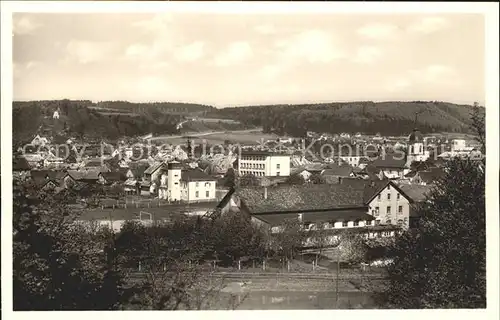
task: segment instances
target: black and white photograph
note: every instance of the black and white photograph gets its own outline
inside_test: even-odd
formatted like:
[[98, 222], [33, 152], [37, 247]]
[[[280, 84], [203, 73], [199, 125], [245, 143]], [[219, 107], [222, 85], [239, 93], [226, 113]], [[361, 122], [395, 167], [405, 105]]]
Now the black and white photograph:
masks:
[[411, 10], [390, 11], [390, 5], [360, 4], [311, 3], [297, 6], [287, 2], [251, 5], [238, 2], [189, 3], [133, 2], [64, 2], [47, 5], [15, 1], [2, 7], [2, 63], [2, 310], [22, 311], [323, 310], [479, 309], [498, 317], [498, 101], [498, 3], [470, 3], [453, 11], [422, 3]]

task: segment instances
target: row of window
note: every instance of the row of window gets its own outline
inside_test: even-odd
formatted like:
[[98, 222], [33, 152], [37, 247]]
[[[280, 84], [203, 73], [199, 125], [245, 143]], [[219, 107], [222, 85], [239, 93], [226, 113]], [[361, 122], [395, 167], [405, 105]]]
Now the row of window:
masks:
[[260, 171], [241, 170], [240, 170], [242, 175], [249, 174], [256, 176], [265, 176], [265, 173]]
[[[303, 227], [308, 229], [316, 227], [315, 226], [315, 225], [308, 222], [304, 222], [306, 223], [303, 223]], [[325, 223], [324, 226], [325, 228], [329, 228], [334, 227], [336, 222], [331, 222], [329, 223]], [[373, 222], [370, 220], [366, 221], [365, 220], [365, 225], [368, 226], [372, 226]], [[342, 221], [342, 227], [348, 227], [348, 221]], [[357, 227], [358, 226], [360, 221], [353, 221], [353, 226]]]
[[[205, 192], [205, 197], [208, 198], [210, 198], [210, 192], [208, 191]], [[199, 191], [196, 191], [195, 194], [195, 198], [199, 198]]]
[[[387, 196], [387, 200], [391, 200], [391, 193], [388, 193]], [[400, 200], [400, 195], [398, 192], [396, 195], [396, 199], [399, 200]], [[381, 194], [379, 194], [377, 198], [378, 201], [381, 201]]]
[[[379, 207], [378, 206], [371, 212], [375, 215], [373, 216], [378, 216], [380, 211]], [[392, 208], [391, 206], [387, 206], [386, 209], [386, 213], [389, 214], [392, 212]], [[398, 206], [398, 213], [403, 213], [403, 206]]]
[[266, 159], [266, 157], [264, 156], [242, 156], [241, 160], [252, 161], [265, 161]]
[[260, 164], [250, 163], [252, 164], [247, 163], [243, 163], [242, 165], [241, 163], [241, 168], [246, 169], [264, 169], [265, 167], [265, 165], [264, 164]]
[[[205, 182], [204, 186], [207, 187], [211, 186], [210, 185], [210, 182]], [[199, 187], [199, 182], [196, 182], [195, 185], [195, 187]]]

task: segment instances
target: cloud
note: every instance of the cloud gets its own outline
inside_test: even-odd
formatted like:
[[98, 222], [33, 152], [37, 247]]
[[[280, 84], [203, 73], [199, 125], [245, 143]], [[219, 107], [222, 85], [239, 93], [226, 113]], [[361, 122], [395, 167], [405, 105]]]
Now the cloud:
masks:
[[412, 32], [417, 33], [429, 34], [440, 30], [448, 26], [449, 22], [445, 19], [440, 17], [426, 17], [413, 24], [408, 27], [408, 31]]
[[411, 70], [410, 73], [415, 81], [425, 82], [429, 83], [440, 84], [456, 84], [459, 80], [457, 72], [454, 68], [444, 65], [434, 64], [421, 69]]
[[23, 16], [20, 18], [14, 18], [13, 21], [13, 33], [19, 35], [32, 34], [34, 31], [42, 26], [43, 25], [39, 23], [32, 20], [34, 19], [28, 18], [27, 16]]
[[214, 61], [215, 65], [220, 66], [228, 66], [237, 64], [249, 59], [253, 56], [253, 51], [249, 43], [245, 41], [239, 41], [229, 44], [224, 51], [215, 57]]
[[291, 60], [304, 59], [311, 63], [328, 63], [341, 58], [345, 57], [345, 53], [341, 50], [335, 40], [334, 36], [330, 33], [320, 30], [310, 30], [298, 34], [288, 39], [280, 41], [276, 44], [277, 47], [281, 52], [282, 57], [287, 60]]
[[379, 40], [386, 40], [395, 38], [397, 34], [398, 29], [395, 25], [378, 23], [379, 24], [371, 24], [365, 25], [357, 30], [357, 33], [362, 36], [367, 38]]
[[372, 63], [376, 61], [380, 58], [382, 57], [382, 53], [383, 53], [382, 49], [380, 47], [372, 46], [360, 46], [356, 52], [355, 56], [353, 57], [353, 61], [359, 63], [367, 64]]
[[388, 90], [392, 92], [404, 90], [413, 87], [422, 87], [422, 85], [441, 86], [454, 86], [462, 83], [461, 82], [458, 72], [453, 68], [449, 66], [437, 64], [433, 64], [422, 68], [409, 70], [404, 76], [390, 80], [386, 86]]
[[171, 14], [165, 13], [167, 14], [156, 14], [153, 18], [141, 20], [132, 23], [132, 26], [143, 30], [149, 33], [156, 33], [168, 30], [173, 24], [173, 19]]
[[277, 31], [274, 25], [270, 24], [263, 24], [255, 27], [254, 30], [259, 33], [267, 35], [273, 34]]
[[205, 43], [202, 41], [197, 41], [182, 47], [176, 50], [174, 54], [175, 58], [180, 61], [191, 62], [199, 59], [203, 57], [205, 53]]
[[110, 42], [96, 42], [75, 40], [71, 40], [66, 47], [66, 61], [76, 61], [79, 63], [84, 64], [96, 62], [111, 59], [110, 54], [113, 52], [114, 48], [113, 44]]

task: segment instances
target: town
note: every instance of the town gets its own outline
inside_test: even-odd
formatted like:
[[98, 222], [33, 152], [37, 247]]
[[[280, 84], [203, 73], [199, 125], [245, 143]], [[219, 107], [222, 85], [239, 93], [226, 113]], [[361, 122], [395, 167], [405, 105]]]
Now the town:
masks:
[[2, 151], [12, 172], [12, 280], [13, 310], [138, 310], [407, 309], [486, 308], [486, 225], [486, 180], [486, 133], [485, 116], [496, 107], [485, 98], [483, 37], [484, 21], [473, 15], [416, 16], [312, 14], [294, 15], [168, 13], [66, 14], [18, 13], [13, 16], [13, 100], [11, 106], [12, 140]]

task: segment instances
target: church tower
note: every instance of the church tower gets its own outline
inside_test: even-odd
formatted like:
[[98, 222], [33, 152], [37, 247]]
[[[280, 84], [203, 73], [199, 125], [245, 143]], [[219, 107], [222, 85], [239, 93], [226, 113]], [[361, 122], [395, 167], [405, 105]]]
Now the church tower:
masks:
[[181, 188], [180, 183], [182, 168], [182, 164], [176, 161], [168, 163], [168, 179], [167, 183], [168, 187], [168, 201], [181, 201]]
[[408, 167], [412, 162], [417, 161], [425, 161], [426, 159], [425, 155], [426, 153], [424, 150], [423, 136], [419, 130], [415, 128], [411, 134], [408, 137], [407, 164]]

